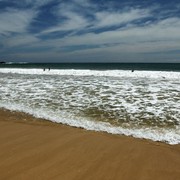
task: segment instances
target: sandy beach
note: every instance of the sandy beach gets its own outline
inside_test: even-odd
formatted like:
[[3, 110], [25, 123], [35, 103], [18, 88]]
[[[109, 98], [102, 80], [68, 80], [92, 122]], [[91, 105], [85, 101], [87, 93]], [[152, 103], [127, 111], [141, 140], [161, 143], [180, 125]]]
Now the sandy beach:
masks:
[[127, 180], [180, 180], [180, 145], [172, 145], [128, 137], [97, 132], [88, 131], [59, 124], [53, 123], [35, 118], [26, 114], [8, 111], [1, 109], [0, 112], [0, 179], [27, 180], [37, 179], [40, 180], [53, 179], [72, 180], [120, 180], [118, 179]]

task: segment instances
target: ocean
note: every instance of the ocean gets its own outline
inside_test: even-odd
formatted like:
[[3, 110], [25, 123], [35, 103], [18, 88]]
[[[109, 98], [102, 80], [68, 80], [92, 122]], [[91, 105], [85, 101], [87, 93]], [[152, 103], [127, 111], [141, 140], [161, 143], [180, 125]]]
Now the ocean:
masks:
[[17, 64], [11, 63], [0, 64], [0, 108], [5, 108], [10, 110], [24, 112], [32, 115], [36, 117], [45, 119], [56, 123], [60, 123], [75, 127], [83, 128], [89, 130], [105, 132], [115, 134], [130, 136], [164, 142], [171, 144], [180, 144], [180, 64], [160, 64], [156, 63], [152, 64], [126, 63], [119, 64], [115, 63], [80, 63], [73, 64], [69, 63], [21, 63]]

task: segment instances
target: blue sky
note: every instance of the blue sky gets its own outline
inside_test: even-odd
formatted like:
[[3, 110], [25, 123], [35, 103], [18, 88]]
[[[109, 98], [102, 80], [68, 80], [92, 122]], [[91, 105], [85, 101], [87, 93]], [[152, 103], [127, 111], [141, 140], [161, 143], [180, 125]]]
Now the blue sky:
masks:
[[0, 0], [0, 60], [27, 62], [180, 62], [180, 0]]

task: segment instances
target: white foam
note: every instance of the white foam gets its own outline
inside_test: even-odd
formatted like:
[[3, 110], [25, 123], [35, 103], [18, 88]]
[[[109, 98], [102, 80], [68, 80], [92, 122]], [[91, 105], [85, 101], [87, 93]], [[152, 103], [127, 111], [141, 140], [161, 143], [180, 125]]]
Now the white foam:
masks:
[[[44, 71], [41, 69], [20, 69], [0, 68], [0, 99], [0, 106], [12, 110], [22, 111], [30, 114], [36, 117], [44, 118], [52, 121], [86, 129], [91, 130], [109, 132], [107, 133], [129, 135], [140, 138], [151, 139], [155, 141], [163, 141], [172, 144], [176, 144], [180, 143], [180, 84], [180, 72], [136, 71], [135, 72], [118, 70], [105, 71], [83, 70], [58, 70]], [[165, 126], [161, 128], [154, 126], [147, 128], [137, 125], [142, 124], [143, 119], [148, 120], [154, 119], [156, 121], [160, 121], [161, 125], [166, 122], [174, 125], [170, 128]], [[113, 126], [103, 121], [108, 121], [107, 114], [117, 120], [124, 120], [132, 128]], [[96, 122], [94, 116], [90, 117], [93, 113], [85, 114], [85, 110], [96, 110], [101, 122]], [[131, 121], [127, 122], [127, 116]], [[106, 114], [102, 115], [104, 111]]]
[[72, 70], [62, 69], [53, 69], [49, 71], [48, 70], [44, 71], [43, 69], [28, 69], [22, 68], [24, 69], [18, 68], [0, 68], [0, 73], [26, 74], [45, 75], [64, 75], [83, 76], [104, 76], [123, 77], [134, 77], [139, 78], [137, 77], [152, 78], [158, 78], [167, 79], [165, 78], [172, 79], [179, 79], [180, 77], [180, 72], [154, 71], [136, 71], [132, 72], [129, 70], [108, 70], [104, 71], [96, 70], [78, 70], [70, 69]]
[[53, 122], [60, 123], [74, 127], [83, 128], [87, 130], [97, 131], [110, 133], [113, 134], [117, 134], [121, 135], [132, 136], [136, 138], [143, 138], [155, 141], [159, 141], [168, 143], [172, 145], [180, 143], [180, 130], [178, 127], [175, 132], [171, 129], [167, 130], [162, 129], [161, 131], [149, 128], [143, 129], [131, 129], [119, 127], [115, 127], [108, 123], [100, 122], [90, 121], [86, 119], [79, 118], [79, 119], [62, 112], [61, 113], [60, 115], [56, 114], [53, 112], [46, 109], [32, 109], [21, 106], [14, 104], [0, 104], [0, 108], [5, 108], [10, 110], [24, 112], [34, 116], [34, 117], [41, 118], [49, 120]]
[[5, 64], [29, 64], [26, 62], [5, 62]]

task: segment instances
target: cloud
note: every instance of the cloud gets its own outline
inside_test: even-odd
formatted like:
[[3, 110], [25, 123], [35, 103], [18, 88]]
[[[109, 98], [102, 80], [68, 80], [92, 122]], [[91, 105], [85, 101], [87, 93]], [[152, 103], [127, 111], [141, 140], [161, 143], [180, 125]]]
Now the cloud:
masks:
[[[54, 0], [20, 0], [13, 2], [15, 4], [16, 4], [17, 7], [25, 7], [25, 8], [30, 6], [34, 8], [37, 8], [47, 4], [53, 1]], [[12, 0], [3, 0], [1, 1], [7, 2], [8, 1], [12, 3], [12, 2]]]
[[0, 25], [1, 23], [0, 30], [0, 34], [2, 34], [6, 35], [13, 32], [14, 33], [21, 33], [26, 32], [28, 26], [32, 19], [35, 15], [35, 12], [31, 10], [22, 10], [20, 11], [16, 9], [8, 9], [4, 12], [0, 13]]
[[41, 34], [47, 33], [51, 33], [59, 31], [75, 31], [85, 29], [90, 25], [89, 19], [83, 12], [82, 7], [88, 7], [88, 8], [93, 5], [88, 2], [90, 1], [84, 0], [82, 4], [82, 0], [72, 0], [74, 1], [65, 2], [61, 2], [56, 8], [55, 6], [52, 13], [57, 17], [57, 25], [55, 26], [50, 27], [45, 30], [42, 31]]
[[[109, 1], [105, 3], [96, 2], [88, 0], [71, 0], [67, 1], [57, 0], [25, 0], [23, 8], [16, 7], [4, 8], [0, 15], [0, 31], [1, 45], [3, 49], [1, 54], [11, 51], [16, 57], [29, 59], [33, 58], [38, 59], [51, 59], [76, 60], [85, 59], [89, 61], [92, 59], [100, 60], [102, 59], [106, 60], [110, 59], [114, 61], [121, 61], [126, 60], [130, 61], [148, 59], [149, 61], [152, 56], [154, 60], [171, 58], [178, 59], [179, 53], [171, 53], [180, 51], [180, 17], [177, 15], [180, 9], [178, 6], [173, 8], [168, 8], [161, 4], [151, 4], [151, 6], [137, 6], [137, 3], [132, 6], [114, 6], [121, 2], [114, 1], [113, 4]], [[22, 0], [15, 2], [21, 4], [22, 6]]]
[[48, 4], [50, 2], [52, 2], [52, 0], [26, 0], [27, 3], [32, 4], [36, 7], [38, 7]]
[[[128, 9], [121, 11], [105, 11], [97, 10], [94, 5], [90, 4], [89, 1], [85, 1], [86, 3], [82, 6], [93, 7], [89, 12], [90, 13], [86, 14], [87, 12], [80, 11], [77, 6], [70, 3], [63, 3], [59, 5], [59, 6], [54, 13], [55, 13], [58, 18], [59, 16], [59, 23], [55, 26], [49, 28], [41, 32], [41, 34], [46, 33], [51, 33], [59, 31], [78, 31], [76, 30], [83, 31], [90, 31], [102, 28], [105, 28], [115, 26], [121, 26], [119, 25], [124, 24], [126, 25], [136, 20], [140, 20], [142, 19], [150, 16], [149, 10], [147, 9]], [[80, 4], [81, 0], [74, 1], [75, 2]]]
[[62, 42], [63, 46], [78, 45], [94, 45], [113, 44], [123, 43], [126, 44], [130, 44], [134, 42], [138, 43], [145, 42], [149, 42], [156, 41], [154, 42], [160, 41], [164, 41], [164, 42], [172, 40], [180, 40], [179, 27], [180, 29], [180, 19], [178, 18], [170, 18], [158, 22], [155, 24], [151, 24], [147, 26], [136, 26], [128, 27], [124, 29], [111, 30], [99, 33], [89, 33], [65, 37], [61, 39], [53, 41], [54, 42], [58, 43]]
[[96, 20], [95, 28], [96, 26], [96, 28], [100, 27], [104, 27], [117, 26], [124, 23], [129, 23], [135, 20], [139, 20], [143, 18], [148, 17], [150, 16], [149, 11], [150, 10], [144, 9], [133, 9], [123, 12], [112, 12], [106, 11], [98, 12], [95, 14]]
[[7, 38], [4, 44], [8, 47], [12, 47], [10, 48], [14, 47], [31, 45], [35, 43], [40, 42], [39, 39], [34, 36], [25, 34], [23, 35], [17, 35], [13, 37]]
[[85, 28], [88, 24], [87, 20], [83, 16], [76, 14], [78, 13], [70, 12], [62, 11], [61, 14], [65, 19], [66, 17], [66, 20], [58, 25], [56, 26], [43, 31], [42, 33], [41, 31], [41, 34], [46, 33], [50, 33], [59, 31], [63, 31], [76, 30]]
[[[46, 41], [46, 43], [36, 44], [38, 49], [38, 46], [53, 47], [54, 53], [58, 57], [58, 51], [59, 55], [62, 59], [75, 59], [79, 61], [82, 58], [91, 60], [96, 59], [101, 60], [122, 61], [142, 61], [145, 59], [149, 61], [161, 61], [162, 57], [164, 61], [171, 58], [176, 59], [179, 54], [171, 54], [169, 53], [175, 51], [180, 51], [180, 36], [179, 32], [180, 26], [180, 18], [166, 18], [168, 19], [161, 20], [155, 23], [144, 26], [137, 26], [128, 27], [124, 29], [120, 29], [98, 33], [89, 33], [70, 36], [65, 37], [60, 39]], [[154, 58], [151, 60], [150, 57]], [[63, 51], [68, 49], [68, 51]]]

